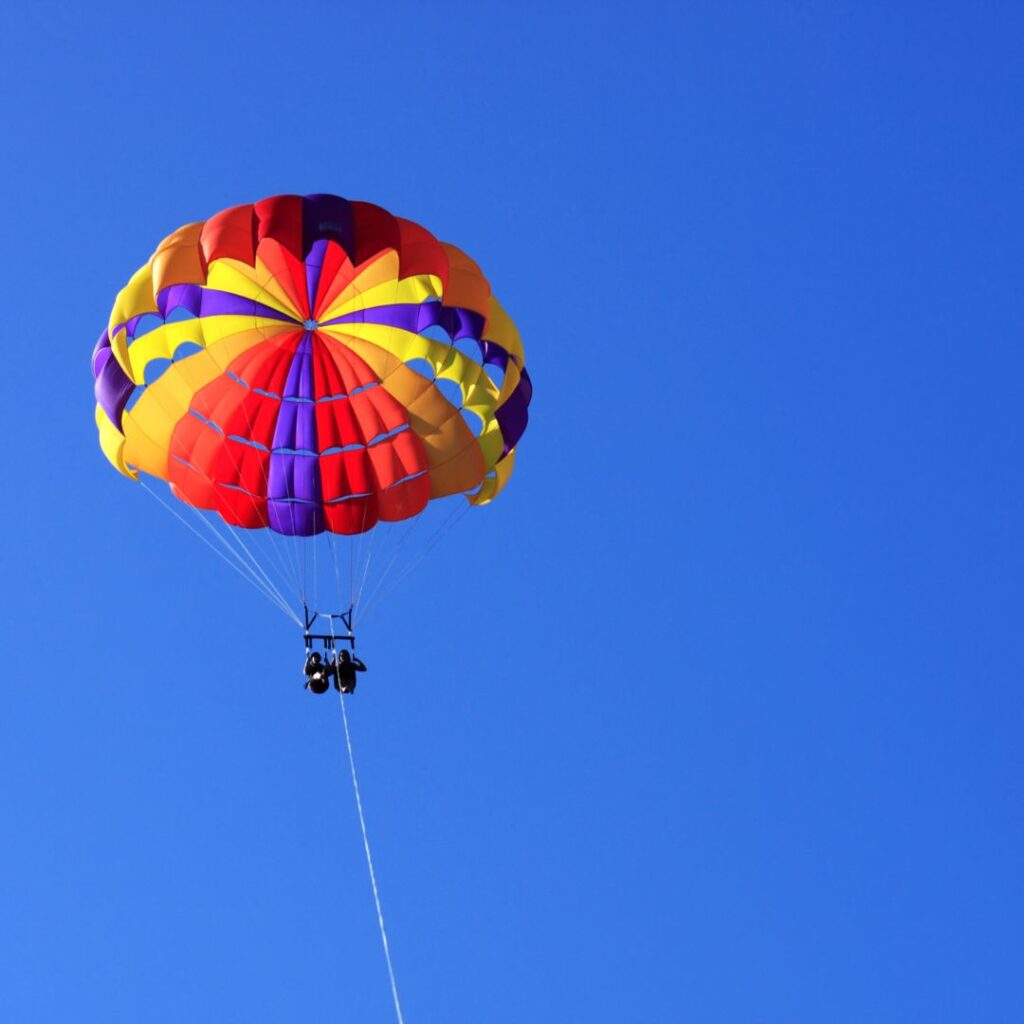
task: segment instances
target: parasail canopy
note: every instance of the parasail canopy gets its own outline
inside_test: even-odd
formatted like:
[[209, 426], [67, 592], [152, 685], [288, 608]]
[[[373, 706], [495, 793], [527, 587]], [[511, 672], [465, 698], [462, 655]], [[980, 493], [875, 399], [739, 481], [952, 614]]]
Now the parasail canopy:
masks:
[[171, 233], [120, 291], [93, 355], [97, 425], [102, 449], [113, 466], [131, 478], [143, 473], [168, 481], [173, 495], [193, 508], [214, 511], [230, 526], [294, 536], [364, 533], [379, 523], [415, 518], [433, 499], [462, 494], [475, 506], [492, 501], [510, 477], [517, 443], [526, 428], [531, 386], [518, 333], [477, 265], [462, 251], [379, 207], [330, 195], [283, 196], [231, 208]]

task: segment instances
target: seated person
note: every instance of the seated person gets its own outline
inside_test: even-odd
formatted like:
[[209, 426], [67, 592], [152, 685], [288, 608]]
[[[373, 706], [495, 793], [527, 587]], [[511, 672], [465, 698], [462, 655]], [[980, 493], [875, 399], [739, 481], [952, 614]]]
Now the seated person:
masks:
[[325, 693], [329, 687], [328, 676], [328, 666], [323, 663], [319, 652], [312, 652], [307, 657], [304, 670], [307, 677], [304, 687], [318, 694]]
[[335, 688], [344, 694], [354, 692], [356, 687], [356, 678], [355, 673], [365, 671], [366, 667], [364, 663], [346, 650], [342, 650], [336, 657], [335, 666], [335, 678], [334, 682]]

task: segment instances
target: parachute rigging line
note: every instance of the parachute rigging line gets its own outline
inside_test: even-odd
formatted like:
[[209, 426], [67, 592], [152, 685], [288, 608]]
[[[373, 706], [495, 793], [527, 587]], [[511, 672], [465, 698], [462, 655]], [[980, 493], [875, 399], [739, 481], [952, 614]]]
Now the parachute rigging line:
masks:
[[364, 606], [361, 621], [365, 621], [370, 609], [393, 593], [400, 585], [422, 562], [438, 543], [461, 519], [472, 506], [468, 503], [455, 503], [445, 519], [426, 542], [411, 563], [405, 566], [396, 578], [387, 580], [389, 585], [382, 592], [386, 579], [387, 573], [378, 580]]
[[[208, 530], [233, 558], [235, 562], [225, 559], [239, 573], [270, 600], [280, 607], [284, 614], [298, 622], [297, 617], [271, 579], [240, 538], [228, 532], [222, 534], [213, 520], [203, 515], [202, 511], [186, 499], [185, 504], [202, 526]], [[209, 541], [195, 530], [173, 507], [142, 480], [145, 489], [210, 547]], [[224, 554], [214, 549], [223, 558]]]
[[[341, 709], [344, 732], [354, 794], [377, 917], [398, 1024], [404, 1024], [397, 986], [383, 915], [382, 907], [372, 858], [354, 758], [346, 709], [344, 695], [339, 688], [339, 701]], [[333, 617], [330, 626], [332, 641], [334, 637]]]
[[391, 997], [394, 1001], [394, 1011], [399, 1024], [405, 1024], [401, 1014], [401, 1005], [398, 999], [398, 986], [394, 979], [394, 967], [391, 963], [391, 950], [387, 942], [387, 932], [384, 927], [384, 912], [381, 906], [380, 892], [377, 888], [377, 875], [374, 869], [374, 859], [370, 851], [370, 840], [367, 834], [367, 820], [362, 813], [362, 801], [359, 795], [359, 780], [355, 773], [355, 759], [352, 754], [352, 739], [348, 731], [348, 716], [345, 710], [345, 694], [339, 692], [338, 699], [341, 704], [341, 721], [345, 728], [345, 745], [348, 750], [348, 765], [352, 773], [352, 791], [355, 795], [355, 808], [359, 815], [359, 827], [362, 831], [362, 848], [367, 852], [367, 866], [370, 870], [370, 886], [374, 892], [374, 902], [377, 907], [377, 923], [381, 931], [381, 943], [384, 947], [384, 958], [387, 963], [387, 972], [391, 985]]
[[[139, 481], [148, 492], [216, 552], [247, 580], [263, 592], [275, 603], [282, 605], [286, 615], [297, 619], [278, 589], [270, 579], [262, 565], [254, 557], [239, 536], [235, 538], [236, 543], [243, 549], [255, 568], [246, 563], [246, 559], [235, 549], [230, 540], [225, 538], [216, 528], [187, 497], [182, 497], [183, 502], [190, 508], [204, 527], [212, 532], [220, 544], [226, 548], [239, 565], [236, 565], [229, 560], [196, 530], [167, 502], [148, 486], [143, 478], [139, 476]], [[215, 482], [207, 474], [199, 473], [190, 465], [189, 467], [207, 482], [215, 486]], [[265, 578], [266, 584], [259, 579], [260, 574]], [[143, 434], [150, 440], [149, 435]]]
[[219, 541], [224, 544], [236, 560], [234, 562], [204, 536], [142, 479], [139, 478], [144, 490], [159, 502], [187, 528], [229, 565], [233, 570], [274, 604], [289, 618], [301, 627], [301, 622], [292, 609], [288, 607], [279, 594], [272, 591], [267, 586], [242, 559], [238, 552], [231, 548], [216, 529], [193, 506], [189, 505], [205, 525], [212, 530]]

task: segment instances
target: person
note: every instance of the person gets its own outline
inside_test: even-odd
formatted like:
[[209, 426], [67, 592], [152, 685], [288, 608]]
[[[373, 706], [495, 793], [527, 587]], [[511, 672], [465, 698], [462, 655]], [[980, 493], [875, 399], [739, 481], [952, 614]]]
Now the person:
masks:
[[307, 657], [304, 670], [307, 677], [304, 687], [314, 693], [319, 694], [325, 693], [329, 686], [327, 674], [327, 666], [323, 663], [319, 652], [312, 652]]
[[366, 665], [358, 658], [349, 654], [349, 650], [341, 650], [336, 657], [334, 686], [338, 691], [344, 694], [354, 693], [356, 686], [356, 672], [366, 671]]

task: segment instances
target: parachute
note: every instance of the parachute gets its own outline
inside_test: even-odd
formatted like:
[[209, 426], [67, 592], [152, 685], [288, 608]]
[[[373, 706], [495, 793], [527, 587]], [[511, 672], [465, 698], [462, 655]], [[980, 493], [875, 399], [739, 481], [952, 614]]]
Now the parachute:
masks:
[[[279, 196], [228, 209], [171, 233], [120, 291], [92, 356], [99, 444], [110, 463], [128, 478], [165, 480], [174, 499], [168, 507], [202, 516], [199, 533], [245, 577], [298, 622], [297, 606], [318, 600], [317, 539], [327, 541], [320, 563], [334, 566], [333, 601], [347, 606], [349, 632], [363, 596], [377, 535], [401, 524], [412, 527], [450, 498], [463, 510], [491, 502], [509, 481], [533, 392], [519, 335], [479, 268], [466, 254], [413, 223], [372, 204], [322, 194]], [[404, 534], [378, 563], [390, 571], [405, 540]], [[337, 548], [347, 536], [350, 554], [343, 565]]]
[[[119, 292], [92, 359], [100, 447], [113, 466], [159, 500], [303, 630], [308, 654], [315, 641], [332, 653], [338, 641], [355, 648], [355, 628], [380, 596], [385, 579], [411, 550], [406, 575], [466, 510], [490, 503], [507, 484], [527, 421], [532, 389], [519, 334], [479, 268], [466, 254], [420, 227], [371, 204], [323, 194], [278, 196], [228, 209], [171, 233]], [[348, 655], [333, 660], [354, 793], [397, 1020], [402, 1015], [361, 801], [340, 673]], [[423, 540], [409, 542], [432, 511], [455, 502]], [[167, 483], [171, 501], [146, 483], [146, 477]], [[324, 592], [332, 610], [320, 609]], [[311, 632], [322, 618], [325, 632]]]

